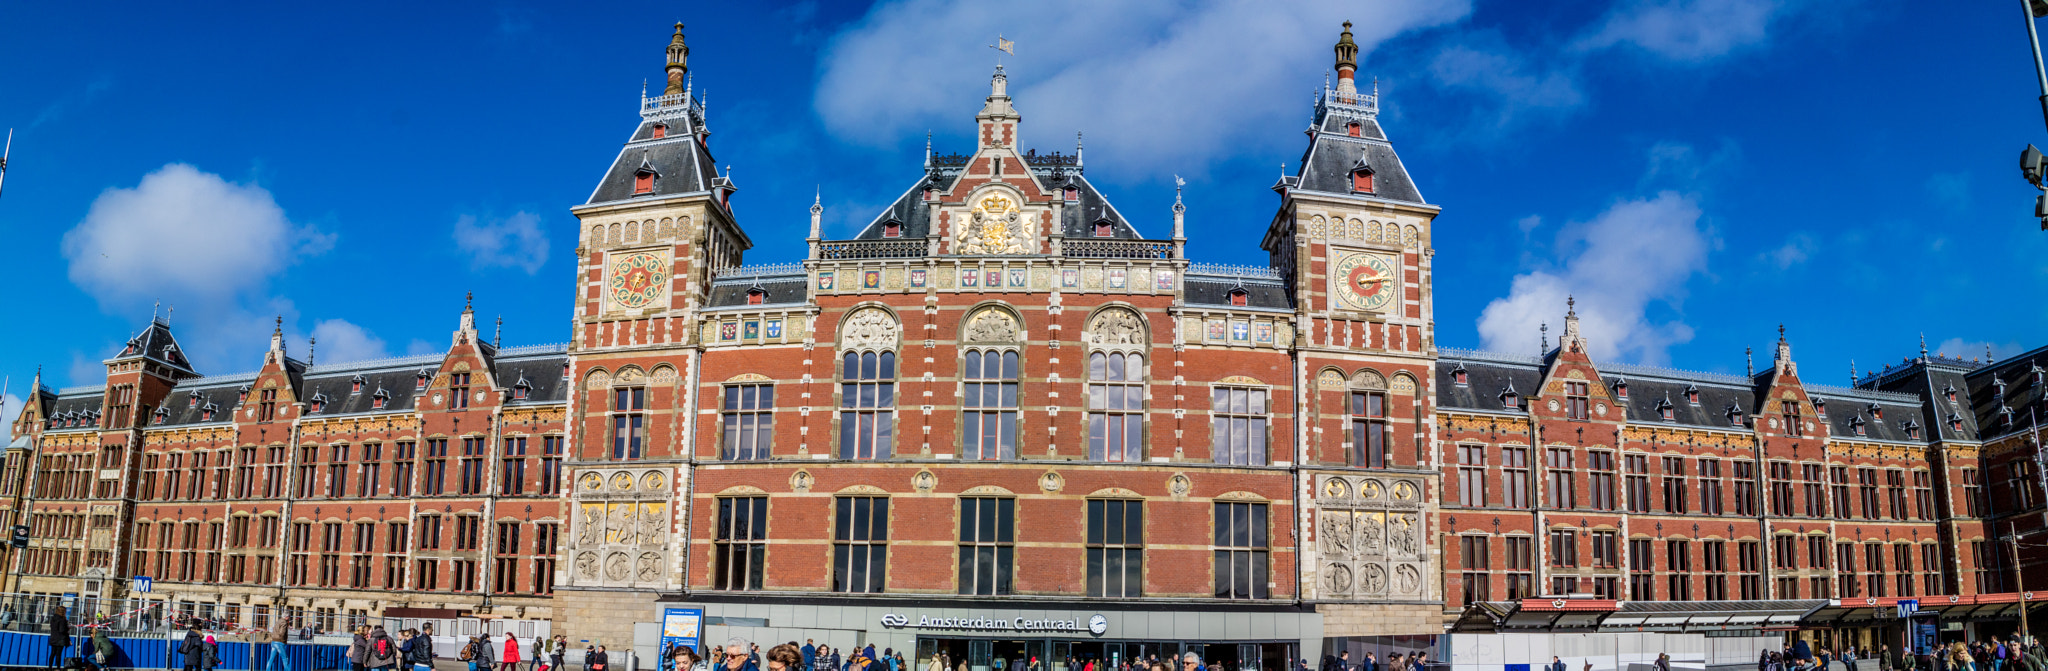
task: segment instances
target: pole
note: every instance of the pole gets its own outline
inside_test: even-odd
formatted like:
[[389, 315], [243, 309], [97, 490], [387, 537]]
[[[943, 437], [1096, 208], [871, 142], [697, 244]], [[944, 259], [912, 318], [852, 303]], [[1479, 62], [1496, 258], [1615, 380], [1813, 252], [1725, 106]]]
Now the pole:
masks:
[[2018, 536], [2016, 530], [2016, 522], [2008, 522], [2010, 555], [2013, 559], [2016, 588], [2019, 592], [2020, 602], [2021, 637], [2023, 644], [2031, 639], [2028, 617], [2028, 607], [2024, 585], [2023, 573], [2018, 552]]
[[2037, 73], [2037, 78], [2041, 91], [2040, 102], [2043, 108], [2044, 120], [2044, 125], [2048, 125], [2048, 66], [2044, 66], [2032, 5], [2033, 0], [2020, 0], [2022, 5]]

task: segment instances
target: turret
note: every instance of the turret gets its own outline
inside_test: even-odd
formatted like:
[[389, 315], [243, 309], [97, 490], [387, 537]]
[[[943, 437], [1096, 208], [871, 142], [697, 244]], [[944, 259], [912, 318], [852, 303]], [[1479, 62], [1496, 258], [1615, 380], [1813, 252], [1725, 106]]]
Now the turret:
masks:
[[688, 71], [687, 60], [689, 50], [686, 44], [683, 32], [684, 24], [677, 22], [675, 26], [675, 32], [667, 49], [666, 84], [664, 95], [683, 94], [686, 90], [685, 79]]
[[1355, 77], [1357, 66], [1356, 58], [1358, 50], [1351, 31], [1352, 22], [1346, 21], [1339, 40], [1334, 47], [1336, 57], [1335, 68], [1338, 78], [1336, 90], [1340, 95], [1351, 96], [1356, 95]]

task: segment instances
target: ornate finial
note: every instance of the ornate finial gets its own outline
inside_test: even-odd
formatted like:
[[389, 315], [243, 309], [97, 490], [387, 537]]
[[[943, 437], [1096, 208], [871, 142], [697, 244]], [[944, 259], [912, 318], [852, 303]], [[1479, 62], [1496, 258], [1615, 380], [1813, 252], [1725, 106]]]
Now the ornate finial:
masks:
[[1082, 165], [1083, 144], [1082, 139], [1083, 139], [1082, 132], [1077, 131], [1076, 136], [1076, 152], [1075, 156], [1076, 166], [1078, 167]]
[[1746, 346], [1745, 351], [1746, 371], [1748, 376], [1754, 377], [1753, 353], [1752, 348]]
[[465, 291], [465, 307], [464, 311], [467, 313], [472, 311], [473, 296], [473, 291]]
[[1344, 78], [1344, 71], [1356, 69], [1356, 56], [1358, 49], [1351, 31], [1352, 23], [1347, 21], [1343, 23], [1343, 30], [1335, 47], [1336, 60], [1335, 67], [1339, 72], [1340, 78]]
[[274, 330], [273, 335], [281, 335], [281, 327], [282, 319], [280, 314], [275, 317]]
[[307, 366], [310, 367], [314, 364], [317, 344], [317, 336], [309, 336], [309, 345], [307, 361]]
[[502, 333], [503, 319], [501, 314], [496, 319], [493, 343], [494, 348], [502, 348]]
[[1576, 318], [1575, 305], [1575, 296], [1568, 294], [1567, 302], [1568, 308], [1567, 318]]
[[928, 129], [927, 134], [927, 138], [925, 150], [925, 164], [927, 168], [931, 166], [932, 150], [932, 132]]
[[1855, 362], [1852, 358], [1849, 363], [1851, 382], [1851, 386], [1854, 387], [1859, 379]]
[[683, 32], [684, 24], [677, 21], [671, 42], [667, 49], [667, 62], [665, 67], [667, 80], [667, 84], [664, 95], [673, 95], [685, 93], [687, 89], [686, 77], [687, 73], [687, 57], [689, 52]]
[[156, 321], [158, 314], [158, 310], [161, 305], [161, 301], [156, 301], [158, 302], [153, 302], [152, 311], [152, 322]]
[[1779, 338], [1781, 342], [1785, 340], [1785, 325], [1781, 322], [1778, 326], [1778, 331], [1780, 338]]
[[1539, 354], [1547, 352], [1549, 348], [1547, 336], [1547, 322], [1540, 324], [1540, 330], [1541, 336]]
[[1183, 178], [1176, 174], [1174, 177], [1176, 186], [1176, 208], [1180, 207], [1182, 203], [1182, 195], [1185, 183]]
[[1924, 332], [1919, 333], [1919, 347], [1920, 357], [1923, 361], [1927, 359], [1928, 351], [1926, 344], [1926, 340]]
[[1985, 354], [1984, 361], [1988, 364], [1994, 361], [1991, 344], [1986, 343], [1985, 348]]

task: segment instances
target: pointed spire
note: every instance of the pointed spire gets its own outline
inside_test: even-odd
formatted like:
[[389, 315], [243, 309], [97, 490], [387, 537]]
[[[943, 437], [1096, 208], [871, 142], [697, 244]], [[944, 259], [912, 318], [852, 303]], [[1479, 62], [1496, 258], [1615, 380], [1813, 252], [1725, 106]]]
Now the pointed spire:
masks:
[[1858, 382], [1859, 378], [1855, 361], [1852, 358], [1849, 363], [1851, 387], [1853, 388]]
[[1994, 360], [1991, 344], [1986, 343], [1985, 348], [1985, 355], [1984, 360], [1986, 364], [1991, 364]]
[[667, 84], [664, 95], [684, 94], [687, 90], [685, 79], [688, 69], [687, 64], [688, 50], [683, 32], [684, 24], [677, 22], [674, 27], [675, 30], [667, 50], [666, 74]]
[[821, 198], [822, 198], [821, 185], [814, 197], [814, 204], [809, 208], [810, 216], [810, 229], [809, 238], [813, 241], [820, 239], [821, 233], [821, 217], [823, 210]]
[[1547, 333], [1548, 331], [1547, 322], [1540, 324], [1540, 342], [1539, 355], [1547, 353], [1550, 348]]
[[1179, 175], [1175, 175], [1176, 199], [1172, 207], [1173, 217], [1173, 239], [1178, 243], [1185, 240], [1184, 223], [1184, 216], [1186, 209], [1182, 197], [1185, 181]]
[[8, 161], [8, 157], [11, 153], [11, 142], [13, 131], [10, 127], [8, 134], [6, 143], [4, 148], [0, 148], [0, 188], [4, 188], [4, 178]]
[[1334, 48], [1336, 59], [1335, 67], [1338, 79], [1336, 91], [1340, 96], [1351, 97], [1356, 96], [1355, 75], [1358, 47], [1353, 38], [1351, 30], [1352, 23], [1347, 21], [1343, 23], [1344, 29]]
[[1753, 348], [1746, 346], [1745, 349], [1746, 375], [1753, 377], [1755, 374], [1753, 360]]
[[273, 333], [271, 339], [270, 353], [277, 355], [281, 358], [285, 351], [282, 333], [282, 319], [280, 314], [275, 319]]
[[494, 348], [502, 348], [502, 333], [503, 319], [501, 314], [496, 319], [494, 336], [492, 344]]
[[1567, 295], [1567, 312], [1564, 332], [1560, 339], [1559, 345], [1561, 349], [1582, 353], [1586, 350], [1584, 338], [1581, 333], [1579, 319], [1576, 314], [1575, 303], [1575, 296]]
[[314, 364], [317, 344], [317, 336], [309, 336], [309, 345], [307, 361], [307, 366], [310, 367]]
[[1919, 348], [1920, 360], [1924, 363], [1928, 357], [1928, 349], [1926, 344], [1926, 340], [1924, 332], [1919, 333]]
[[1078, 169], [1083, 165], [1082, 155], [1083, 157], [1083, 139], [1082, 132], [1077, 131], [1076, 136], [1076, 143], [1075, 164]]
[[1788, 374], [1796, 374], [1796, 366], [1792, 360], [1789, 342], [1785, 335], [1785, 326], [1781, 323], [1778, 328], [1779, 336], [1774, 357], [1774, 366], [1777, 373], [1781, 375]]
[[475, 331], [473, 304], [473, 292], [465, 292], [465, 307], [460, 317], [458, 330], [466, 332], [471, 332]]
[[928, 128], [926, 141], [924, 166], [928, 169], [931, 167], [933, 154], [932, 147], [932, 132]]

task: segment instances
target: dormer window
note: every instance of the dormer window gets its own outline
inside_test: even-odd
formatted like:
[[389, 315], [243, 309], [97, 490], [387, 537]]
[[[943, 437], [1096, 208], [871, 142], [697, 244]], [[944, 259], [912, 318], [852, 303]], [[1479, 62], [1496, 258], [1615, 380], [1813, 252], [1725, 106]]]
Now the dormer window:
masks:
[[1814, 398], [1813, 402], [1818, 418], [1825, 420], [1827, 418], [1826, 401], [1824, 398]]
[[1880, 406], [1873, 403], [1868, 406], [1868, 410], [1873, 419], [1882, 420], [1884, 409]]
[[891, 221], [884, 224], [882, 228], [882, 236], [886, 238], [899, 238], [902, 234], [902, 228], [899, 222]]
[[748, 290], [747, 295], [747, 305], [760, 305], [765, 303], [765, 290], [757, 287]]
[[212, 421], [216, 410], [216, 405], [209, 403], [202, 408], [201, 416], [203, 421]]
[[1069, 204], [1074, 204], [1078, 203], [1080, 198], [1078, 189], [1073, 187], [1068, 187], [1063, 190], [1063, 200]]
[[524, 400], [529, 398], [531, 384], [522, 377], [514, 386], [513, 391], [513, 398], [516, 400]]
[[1957, 401], [1957, 389], [1951, 384], [1946, 385], [1943, 391], [1943, 395], [1949, 402], [1953, 403]]
[[1230, 306], [1244, 307], [1248, 305], [1248, 292], [1242, 289], [1233, 289], [1228, 294]]
[[361, 393], [364, 384], [366, 380], [362, 375], [355, 375], [351, 381], [351, 394], [357, 394]]
[[567, 379], [571, 377], [571, 365], [567, 360], [562, 365], [562, 378]]
[[1658, 403], [1657, 408], [1660, 418], [1665, 421], [1675, 421], [1675, 407], [1667, 397]]
[[389, 397], [389, 393], [380, 388], [373, 394], [372, 409], [381, 409], [385, 408], [387, 401]]
[[1105, 220], [1096, 222], [1093, 228], [1093, 233], [1094, 237], [1112, 237], [1114, 232], [1114, 225], [1110, 222]]
[[1454, 383], [1459, 386], [1467, 386], [1469, 381], [1468, 376], [1468, 372], [1462, 364], [1459, 362], [1451, 372]]
[[923, 200], [927, 202], [934, 202], [937, 198], [937, 193], [935, 189], [928, 188], [923, 191]]
[[238, 391], [238, 404], [242, 403], [246, 403], [246, 399], [251, 387], [243, 386]]
[[1850, 428], [1854, 436], [1866, 436], [1866, 422], [1861, 416], [1851, 417], [1850, 424]]
[[1909, 418], [1903, 426], [1906, 436], [1910, 439], [1921, 439], [1920, 427]]
[[1737, 427], [1743, 426], [1743, 418], [1741, 410], [1735, 406], [1731, 405], [1726, 408], [1725, 413], [1729, 421], [1730, 426]]
[[329, 398], [323, 393], [316, 393], [310, 400], [310, 406], [311, 412], [322, 412]]
[[1961, 416], [1952, 412], [1947, 420], [1951, 430], [1959, 432], [1963, 430], [1963, 420]]
[[164, 357], [166, 361], [173, 363], [177, 363], [178, 359], [178, 351], [176, 345], [168, 345], [164, 351]]
[[1346, 127], [1347, 135], [1351, 137], [1362, 137], [1362, 124], [1358, 122], [1355, 121], [1348, 123]]
[[[426, 387], [431, 377], [430, 373], [424, 369], [416, 372], [416, 383], [415, 390], [424, 390]], [[360, 392], [360, 380], [356, 385], [356, 392]]]
[[661, 124], [657, 123], [652, 126], [651, 133], [651, 139], [660, 139], [665, 138], [668, 128], [665, 124]]
[[168, 417], [168, 413], [166, 409], [162, 407], [158, 407], [153, 414], [153, 423], [160, 425], [165, 423]]
[[197, 408], [201, 394], [196, 390], [189, 393], [188, 398], [188, 408]]
[[1352, 172], [1353, 186], [1353, 191], [1360, 193], [1374, 193], [1374, 187], [1373, 172], [1368, 168], [1361, 168]]
[[1697, 387], [1689, 384], [1684, 392], [1685, 397], [1688, 403], [1695, 406], [1699, 405], [1699, 391]]
[[653, 194], [655, 173], [650, 170], [644, 169], [635, 173], [634, 178], [634, 194], [637, 195]]
[[1503, 409], [1519, 409], [1520, 396], [1511, 383], [1499, 394]]
[[1625, 379], [1619, 379], [1614, 383], [1614, 388], [1617, 399], [1624, 401], [1628, 400], [1629, 396], [1628, 390], [1629, 384]]

